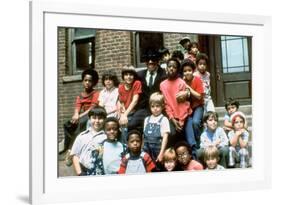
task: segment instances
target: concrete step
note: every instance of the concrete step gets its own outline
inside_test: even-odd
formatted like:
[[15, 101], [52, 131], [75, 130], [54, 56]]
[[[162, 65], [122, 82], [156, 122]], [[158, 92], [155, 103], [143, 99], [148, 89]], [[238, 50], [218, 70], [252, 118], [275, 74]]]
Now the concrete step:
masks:
[[[246, 120], [248, 127], [251, 127], [252, 125], [252, 116], [250, 115], [246, 115]], [[219, 116], [218, 122], [219, 126], [223, 126], [224, 118], [224, 116]]]
[[[239, 111], [243, 112], [245, 115], [252, 115], [252, 105], [242, 105], [240, 106], [239, 107]], [[224, 116], [226, 112], [226, 111], [225, 107], [215, 107], [215, 109], [219, 116]]]

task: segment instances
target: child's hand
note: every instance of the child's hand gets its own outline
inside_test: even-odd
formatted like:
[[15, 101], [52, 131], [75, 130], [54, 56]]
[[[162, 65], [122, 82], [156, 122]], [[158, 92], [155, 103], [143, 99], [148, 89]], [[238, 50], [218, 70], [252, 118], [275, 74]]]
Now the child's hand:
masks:
[[220, 142], [221, 144], [221, 139], [217, 139], [214, 143], [215, 143], [215, 146], [219, 146]]
[[120, 125], [127, 125], [128, 123], [128, 119], [126, 115], [122, 114], [121, 115], [119, 121]]
[[241, 136], [244, 131], [244, 129], [239, 130], [235, 131], [235, 133], [237, 136]]
[[173, 118], [171, 119], [173, 123], [174, 124], [177, 131], [181, 131], [182, 130], [182, 126], [180, 125], [179, 121]]
[[163, 160], [163, 153], [159, 153], [159, 155], [157, 157], [156, 162], [160, 162], [160, 164]]
[[188, 93], [187, 91], [179, 91], [176, 95], [176, 99], [178, 103], [181, 103], [186, 101], [186, 100], [188, 96], [189, 98]]
[[80, 114], [76, 113], [72, 116], [71, 123], [76, 124], [78, 123], [79, 119], [79, 115]]

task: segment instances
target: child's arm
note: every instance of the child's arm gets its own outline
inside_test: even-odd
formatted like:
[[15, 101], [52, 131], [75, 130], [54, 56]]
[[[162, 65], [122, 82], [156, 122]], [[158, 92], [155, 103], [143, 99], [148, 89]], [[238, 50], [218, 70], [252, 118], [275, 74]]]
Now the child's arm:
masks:
[[162, 139], [161, 148], [158, 156], [157, 157], [156, 162], [162, 162], [163, 158], [164, 152], [166, 148], [168, 140], [168, 135], [170, 134], [166, 132], [166, 133], [163, 134]]
[[78, 176], [83, 175], [79, 160], [79, 156], [78, 158], [75, 154], [72, 159], [73, 163], [73, 166], [75, 171], [77, 175]]
[[197, 99], [197, 100], [201, 100], [203, 97], [203, 95], [195, 90], [191, 87], [188, 85], [187, 86], [190, 91], [190, 95]]
[[[242, 132], [242, 133], [239, 138], [239, 142], [240, 148], [246, 148], [248, 144], [249, 133], [247, 131], [243, 129]], [[242, 135], [244, 134], [244, 139], [242, 139]]]
[[77, 124], [79, 120], [79, 110], [76, 108], [74, 111], [74, 113], [72, 117], [71, 122], [73, 124]]
[[216, 131], [216, 135], [217, 133], [219, 137], [218, 138], [219, 142], [218, 147], [221, 147], [228, 146], [229, 142], [229, 141], [225, 132], [223, 128], [219, 127], [218, 127]]
[[123, 125], [124, 125], [128, 123], [128, 118], [127, 118], [130, 112], [134, 109], [137, 104], [139, 98], [139, 94], [135, 94], [133, 97], [132, 101], [128, 107], [127, 109], [123, 110], [123, 113], [121, 109], [120, 124]]
[[226, 130], [230, 130], [228, 131], [233, 130], [232, 123], [230, 122], [226, 119], [224, 121], [224, 129]]
[[239, 141], [239, 139], [242, 133], [241, 131], [232, 131], [234, 132], [230, 132], [229, 135], [230, 141], [230, 145], [234, 147], [237, 146], [237, 145]]

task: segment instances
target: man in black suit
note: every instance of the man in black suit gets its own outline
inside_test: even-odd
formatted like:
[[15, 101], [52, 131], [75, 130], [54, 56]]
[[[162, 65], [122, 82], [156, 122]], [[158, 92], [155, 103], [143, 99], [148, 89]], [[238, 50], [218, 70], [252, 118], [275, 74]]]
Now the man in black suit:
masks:
[[145, 62], [146, 66], [146, 69], [138, 72], [137, 74], [138, 74], [139, 79], [142, 83], [142, 92], [140, 96], [139, 102], [137, 106], [137, 110], [135, 114], [134, 115], [134, 122], [130, 122], [131, 127], [128, 127], [129, 131], [132, 128], [139, 128], [142, 132], [142, 128], [145, 117], [150, 116], [149, 99], [150, 95], [155, 92], [159, 92], [160, 90], [160, 84], [165, 78], [166, 80], [166, 71], [160, 67], [159, 63], [160, 57], [159, 51], [150, 49], [146, 51], [142, 57]]

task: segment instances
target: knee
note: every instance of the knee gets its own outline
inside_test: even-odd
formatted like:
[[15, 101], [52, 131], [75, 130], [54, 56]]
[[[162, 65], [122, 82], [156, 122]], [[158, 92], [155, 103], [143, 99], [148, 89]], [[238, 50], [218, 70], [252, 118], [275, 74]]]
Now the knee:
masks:
[[239, 151], [239, 155], [246, 156], [248, 155], [248, 150], [245, 148], [241, 148]]

